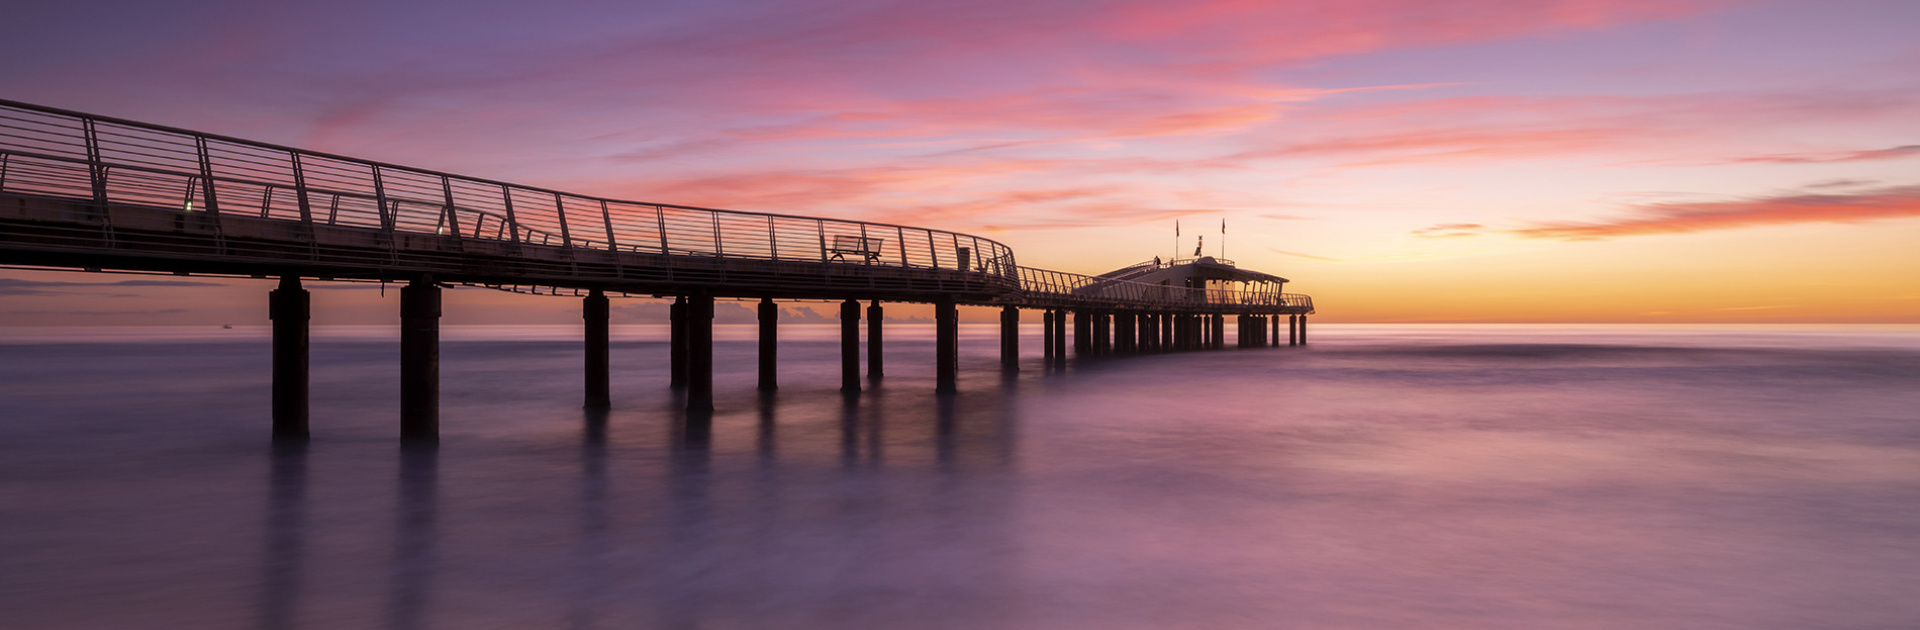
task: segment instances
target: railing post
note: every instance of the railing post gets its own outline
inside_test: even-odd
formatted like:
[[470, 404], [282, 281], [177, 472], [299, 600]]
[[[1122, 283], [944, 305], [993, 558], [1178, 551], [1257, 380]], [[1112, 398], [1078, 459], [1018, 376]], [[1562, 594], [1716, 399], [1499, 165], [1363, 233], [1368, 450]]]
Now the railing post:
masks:
[[504, 210], [506, 214], [506, 224], [507, 230], [510, 234], [510, 243], [519, 244], [519, 228], [515, 211], [513, 206], [511, 189], [503, 183], [500, 188], [502, 196]]
[[664, 223], [664, 210], [662, 206], [655, 205], [657, 229], [660, 243], [660, 254], [663, 256], [669, 256], [669, 243], [667, 229]]
[[104, 218], [107, 209], [108, 197], [106, 184], [107, 172], [104, 164], [94, 120], [90, 118], [82, 118], [83, 140], [87, 156], [92, 194], [96, 205]]
[[457, 209], [450, 185], [450, 178], [442, 174], [441, 179], [443, 186], [445, 209], [449, 231], [454, 238], [457, 248], [463, 240], [457, 214]]
[[607, 201], [603, 199], [600, 202], [606, 233], [606, 241], [609, 251], [618, 252], [618, 246], [610, 216], [610, 209]]
[[[309, 194], [304, 179], [304, 171], [300, 153], [296, 151], [289, 152], [293, 174], [297, 205], [301, 222], [311, 230], [313, 223]], [[310, 230], [308, 238], [313, 238]]]
[[563, 241], [563, 246], [568, 249], [572, 249], [573, 245], [571, 240], [569, 223], [565, 214], [563, 197], [560, 193], [556, 192], [552, 195], [555, 201], [556, 213], [559, 219]]
[[779, 261], [777, 231], [773, 215], [767, 215], [766, 218], [768, 229], [768, 240], [770, 260]]
[[390, 234], [396, 230], [397, 217], [393, 216], [396, 211], [390, 209], [388, 200], [384, 192], [383, 172], [380, 166], [374, 165], [371, 170], [378, 210], [382, 224], [382, 230]]
[[[820, 262], [824, 265], [829, 262], [829, 254], [824, 232], [824, 219], [816, 219], [816, 228], [819, 239], [820, 255]], [[823, 274], [825, 268], [823, 266]]]

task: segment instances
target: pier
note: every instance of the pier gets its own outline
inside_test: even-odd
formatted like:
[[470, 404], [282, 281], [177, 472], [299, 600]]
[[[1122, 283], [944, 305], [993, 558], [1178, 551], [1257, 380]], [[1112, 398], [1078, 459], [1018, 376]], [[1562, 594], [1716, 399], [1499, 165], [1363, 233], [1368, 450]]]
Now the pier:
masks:
[[[15, 102], [0, 100], [0, 265], [95, 271], [135, 271], [279, 279], [267, 297], [273, 332], [273, 436], [298, 441], [308, 436], [308, 321], [312, 305], [305, 279], [401, 283], [401, 438], [415, 443], [438, 439], [440, 291], [458, 285], [580, 297], [585, 325], [584, 407], [603, 410], [610, 404], [609, 301], [616, 297], [671, 298], [670, 386], [683, 389], [692, 416], [713, 410], [713, 312], [716, 298], [759, 300], [759, 389], [777, 389], [777, 299], [840, 301], [843, 392], [858, 395], [865, 382], [883, 379], [884, 302], [934, 305], [936, 388], [945, 393], [957, 389], [959, 305], [999, 308], [1001, 370], [1018, 371], [1022, 311], [1041, 311], [1043, 358], [1050, 368], [1078, 358], [1225, 348], [1228, 317], [1235, 322], [1237, 348], [1305, 344], [1311, 297], [1283, 292], [1285, 279], [1243, 270], [1216, 258], [1146, 263], [1095, 276], [1019, 266], [1010, 247], [979, 236], [901, 225], [616, 200], [449, 174]], [[867, 323], [865, 375], [861, 359], [863, 310]]]

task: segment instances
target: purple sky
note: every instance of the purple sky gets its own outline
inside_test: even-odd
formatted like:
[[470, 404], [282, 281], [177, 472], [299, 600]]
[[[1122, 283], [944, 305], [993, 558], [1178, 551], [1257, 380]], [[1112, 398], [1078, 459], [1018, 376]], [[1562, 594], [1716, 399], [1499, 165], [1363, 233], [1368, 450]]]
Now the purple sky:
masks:
[[[267, 4], [191, 1], [159, 3], [51, 3], [8, 9], [0, 30], [0, 97], [516, 182], [639, 200], [879, 220], [979, 233], [1012, 245], [1024, 264], [1093, 273], [1172, 252], [1175, 219], [1219, 254], [1218, 223], [1227, 220], [1226, 257], [1291, 278], [1337, 321], [1920, 321], [1920, 47], [1920, 3], [1884, 1], [1246, 2], [736, 2], [532, 4], [477, 2]], [[17, 282], [70, 282], [35, 294], [0, 288], [0, 323], [47, 323], [47, 313], [96, 313], [63, 320], [108, 322], [221, 320], [265, 308], [253, 282], [204, 287], [77, 285], [116, 279], [3, 271]], [[567, 302], [499, 302], [504, 321], [546, 321], [574, 308]]]

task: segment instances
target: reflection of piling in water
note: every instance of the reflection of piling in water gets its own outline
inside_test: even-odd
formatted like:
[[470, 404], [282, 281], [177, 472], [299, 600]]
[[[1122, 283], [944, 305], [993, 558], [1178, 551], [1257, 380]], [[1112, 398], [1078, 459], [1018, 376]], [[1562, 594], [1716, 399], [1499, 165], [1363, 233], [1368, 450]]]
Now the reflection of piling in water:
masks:
[[595, 627], [608, 590], [609, 578], [608, 563], [610, 521], [607, 471], [606, 436], [607, 415], [605, 411], [588, 409], [585, 418], [581, 454], [580, 517], [580, 539], [577, 545], [578, 577], [571, 581], [574, 587], [567, 616], [569, 628], [582, 630]]
[[434, 446], [408, 445], [401, 448], [398, 482], [399, 486], [395, 543], [392, 565], [388, 627], [397, 630], [409, 630], [424, 627], [425, 613], [429, 606], [436, 561], [438, 451]]
[[305, 566], [305, 542], [308, 451], [303, 442], [283, 442], [275, 444], [270, 452], [267, 512], [262, 576], [258, 604], [258, 627], [267, 630], [294, 627]]

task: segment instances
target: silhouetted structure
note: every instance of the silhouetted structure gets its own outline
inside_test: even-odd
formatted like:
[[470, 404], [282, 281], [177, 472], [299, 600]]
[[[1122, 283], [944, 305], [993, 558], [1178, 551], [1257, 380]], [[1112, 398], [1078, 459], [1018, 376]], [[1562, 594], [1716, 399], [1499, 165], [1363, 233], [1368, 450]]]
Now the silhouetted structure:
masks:
[[0, 264], [282, 278], [271, 299], [275, 349], [274, 436], [298, 441], [307, 434], [307, 322], [311, 301], [300, 279], [402, 281], [402, 436], [410, 441], [431, 441], [438, 436], [438, 335], [441, 287], [452, 284], [582, 297], [586, 333], [585, 407], [608, 406], [608, 296], [672, 296], [671, 385], [684, 389], [690, 414], [712, 410], [712, 313], [716, 297], [761, 299], [760, 389], [776, 389], [774, 298], [842, 300], [843, 390], [860, 392], [860, 301], [867, 300], [869, 379], [881, 379], [882, 301], [935, 304], [937, 389], [952, 392], [958, 381], [958, 305], [1000, 306], [1003, 369], [1017, 370], [1019, 309], [1044, 309], [1044, 356], [1050, 366], [1065, 362], [1067, 313], [1072, 313], [1076, 356], [1224, 347], [1225, 315], [1236, 315], [1242, 346], [1265, 345], [1265, 318], [1288, 317], [1290, 343], [1303, 343], [1310, 298], [1281, 292], [1286, 280], [1211, 258], [1145, 263], [1097, 276], [1020, 267], [1004, 244], [971, 235], [889, 224], [613, 200], [473, 178], [0, 100]]

